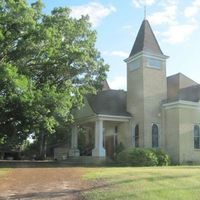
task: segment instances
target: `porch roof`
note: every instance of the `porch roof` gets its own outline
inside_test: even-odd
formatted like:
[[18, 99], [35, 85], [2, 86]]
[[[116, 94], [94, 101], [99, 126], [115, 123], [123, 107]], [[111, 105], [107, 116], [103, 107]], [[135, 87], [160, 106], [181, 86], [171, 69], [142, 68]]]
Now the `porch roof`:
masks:
[[106, 115], [118, 116], [122, 116], [131, 117], [131, 115], [126, 109], [126, 103], [127, 95], [125, 91], [121, 90], [104, 90], [106, 91], [101, 91], [99, 92], [95, 95], [88, 95], [87, 98], [89, 104], [95, 114]]

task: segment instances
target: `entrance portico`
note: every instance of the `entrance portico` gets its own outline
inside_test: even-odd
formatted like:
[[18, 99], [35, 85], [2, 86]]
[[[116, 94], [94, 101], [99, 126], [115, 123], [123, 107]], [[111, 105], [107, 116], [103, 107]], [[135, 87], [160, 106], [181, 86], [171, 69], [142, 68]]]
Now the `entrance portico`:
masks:
[[[119, 124], [124, 123], [129, 124], [131, 117], [123, 116], [117, 116], [101, 115], [97, 115], [95, 116], [89, 117], [86, 119], [85, 117], [84, 120], [78, 119], [80, 120], [76, 120], [76, 124], [73, 126], [72, 131], [71, 143], [71, 147], [70, 151], [69, 156], [73, 157], [77, 157], [80, 156], [80, 153], [78, 149], [78, 126], [82, 126], [86, 125], [91, 124], [93, 125], [94, 141], [94, 147], [92, 151], [92, 157], [106, 158], [105, 140], [107, 131], [106, 128], [109, 124], [113, 124], [114, 123], [116, 124], [121, 123]], [[113, 126], [113, 135], [115, 135], [115, 126]], [[105, 125], [106, 122], [106, 127]]]

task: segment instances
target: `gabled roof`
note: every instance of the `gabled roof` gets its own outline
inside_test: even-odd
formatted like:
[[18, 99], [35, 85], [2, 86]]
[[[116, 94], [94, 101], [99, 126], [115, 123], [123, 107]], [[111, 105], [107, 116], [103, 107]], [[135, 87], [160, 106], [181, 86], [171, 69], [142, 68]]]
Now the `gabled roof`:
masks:
[[180, 100], [194, 102], [199, 102], [200, 100], [200, 85], [195, 85], [185, 88], [183, 88], [179, 90], [176, 96], [172, 97], [169, 98], [163, 101], [162, 103], [168, 103], [178, 101]]
[[197, 83], [188, 77], [181, 73], [177, 73], [179, 74], [170, 75], [172, 76], [167, 77], [167, 98], [170, 99], [171, 99], [178, 96], [179, 91], [183, 88], [186, 88], [191, 86], [198, 85], [198, 83]]
[[182, 100], [194, 102], [199, 102], [200, 100], [200, 85], [194, 85], [186, 88], [182, 88], [179, 93], [179, 99]]
[[125, 91], [121, 90], [104, 90], [106, 91], [101, 91], [99, 92], [95, 95], [88, 95], [87, 98], [89, 104], [93, 111], [97, 114], [109, 115], [122, 116], [131, 116], [131, 114], [126, 111], [126, 100], [127, 96]]
[[160, 47], [153, 32], [149, 23], [148, 20], [144, 19], [138, 33], [134, 44], [130, 54], [129, 57], [131, 57], [140, 52], [144, 51], [151, 54], [156, 55], [164, 55], [160, 48]]
[[104, 80], [102, 83], [102, 88], [103, 92], [105, 90], [110, 90], [109, 84], [108, 84], [107, 80]]
[[193, 80], [182, 73], [178, 73], [167, 77], [167, 81], [174, 82], [178, 81], [180, 86], [180, 88], [182, 88], [187, 87], [186, 85], [185, 87], [186, 81], [188, 85], [189, 84], [188, 86], [194, 85], [198, 85], [198, 83]]
[[199, 84], [188, 77], [181, 73], [180, 73], [167, 77], [167, 99], [162, 102], [165, 103], [172, 102], [180, 100], [195, 102], [198, 102], [200, 99], [200, 86]]

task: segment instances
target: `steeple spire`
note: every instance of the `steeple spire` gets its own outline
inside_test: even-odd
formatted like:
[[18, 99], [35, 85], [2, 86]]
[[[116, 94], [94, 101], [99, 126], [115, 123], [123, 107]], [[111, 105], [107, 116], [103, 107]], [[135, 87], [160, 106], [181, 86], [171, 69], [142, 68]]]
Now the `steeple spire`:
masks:
[[159, 55], [163, 56], [164, 55], [160, 47], [154, 34], [148, 21], [149, 20], [144, 19], [138, 33], [134, 44], [129, 57], [131, 57], [138, 53], [143, 52], [141, 51], [151, 54], [156, 55], [160, 56]]

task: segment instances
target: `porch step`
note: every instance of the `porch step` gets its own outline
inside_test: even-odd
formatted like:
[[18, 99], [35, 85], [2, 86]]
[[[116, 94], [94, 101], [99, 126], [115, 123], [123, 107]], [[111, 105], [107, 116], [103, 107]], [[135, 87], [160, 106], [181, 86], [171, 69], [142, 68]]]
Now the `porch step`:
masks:
[[107, 158], [103, 157], [99, 157], [85, 156], [81, 156], [79, 157], [70, 157], [65, 160], [59, 162], [61, 162], [66, 164], [79, 165], [92, 165], [90, 164], [96, 165], [100, 165], [111, 164], [115, 162], [111, 159], [106, 157]]

